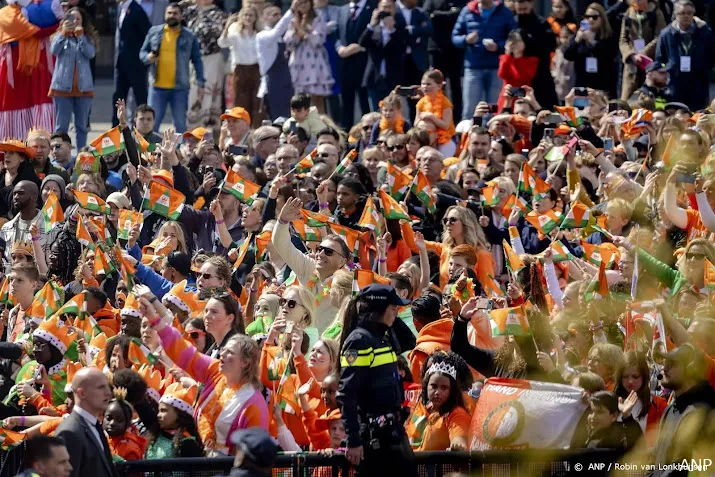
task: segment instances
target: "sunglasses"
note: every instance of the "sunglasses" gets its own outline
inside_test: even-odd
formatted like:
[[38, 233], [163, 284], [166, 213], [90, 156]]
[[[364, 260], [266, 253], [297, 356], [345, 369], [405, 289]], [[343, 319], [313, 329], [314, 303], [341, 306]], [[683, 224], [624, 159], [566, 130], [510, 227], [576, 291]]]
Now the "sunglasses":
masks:
[[600, 15], [584, 15], [584, 18], [587, 19], [592, 20], [596, 20], [600, 19]]
[[318, 156], [322, 158], [329, 158], [330, 156], [330, 154], [325, 152], [321, 153], [319, 153]]
[[380, 140], [376, 141], [376, 144], [379, 145], [385, 145], [386, 143], [386, 141], [384, 140]]
[[445, 225], [458, 223], [459, 219], [455, 217], [446, 217], [444, 218], [443, 219], [443, 224]]
[[362, 128], [363, 131], [368, 131], [372, 130], [373, 126], [365, 126], [363, 127]]
[[343, 255], [334, 250], [330, 248], [319, 245], [316, 249], [316, 253], [320, 253], [322, 252], [328, 257], [330, 257], [334, 255], [332, 254], [336, 254], [342, 257], [343, 257]]
[[289, 309], [293, 309], [297, 306], [303, 306], [295, 300], [291, 299], [289, 300], [283, 299], [285, 298], [280, 298], [279, 301], [279, 305], [281, 308], [286, 307]]
[[62, 148], [63, 145], [61, 144], [53, 144], [55, 145], [51, 145], [51, 148], [56, 150]]
[[209, 280], [215, 276], [209, 273], [199, 273], [198, 276], [199, 278], [203, 278], [205, 280]]
[[184, 336], [191, 339], [192, 340], [197, 340], [199, 337], [207, 335], [205, 334], [207, 333], [201, 330], [197, 330], [195, 331], [190, 332], [186, 332], [185, 331]]
[[395, 144], [397, 145], [389, 146], [387, 147], [388, 151], [401, 150], [405, 148], [405, 145], [403, 144]]

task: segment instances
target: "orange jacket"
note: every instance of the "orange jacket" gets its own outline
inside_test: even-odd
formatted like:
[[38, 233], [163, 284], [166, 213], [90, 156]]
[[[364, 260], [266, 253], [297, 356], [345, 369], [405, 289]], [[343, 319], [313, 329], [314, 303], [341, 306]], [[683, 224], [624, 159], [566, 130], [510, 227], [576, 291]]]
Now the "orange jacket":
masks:
[[416, 382], [420, 382], [422, 374], [422, 366], [427, 357], [438, 350], [451, 351], [450, 342], [453, 325], [452, 319], [444, 318], [428, 324], [421, 329], [418, 334], [415, 347], [409, 354], [410, 367], [413, 378]]

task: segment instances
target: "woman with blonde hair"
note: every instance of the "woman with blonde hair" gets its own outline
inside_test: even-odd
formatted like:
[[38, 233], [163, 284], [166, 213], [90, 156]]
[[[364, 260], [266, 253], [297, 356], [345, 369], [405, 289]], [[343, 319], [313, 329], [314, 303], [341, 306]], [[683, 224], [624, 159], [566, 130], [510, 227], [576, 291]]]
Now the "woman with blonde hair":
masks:
[[188, 250], [183, 229], [179, 223], [175, 221], [166, 221], [161, 226], [156, 235], [154, 240], [149, 245], [145, 246], [143, 253], [147, 253], [150, 251], [155, 255], [165, 256], [172, 251], [177, 250], [188, 254]]
[[[615, 93], [617, 73], [614, 60], [618, 52], [618, 39], [614, 35], [605, 10], [603, 6], [597, 3], [592, 3], [587, 7], [581, 29], [571, 38], [564, 51], [564, 59], [574, 62], [576, 77], [576, 84], [581, 87], [591, 88], [606, 92], [611, 97], [618, 97]], [[584, 28], [586, 21], [588, 26]]]
[[143, 313], [149, 320], [149, 325], [158, 332], [164, 350], [169, 357], [194, 380], [202, 385], [194, 412], [194, 418], [197, 422], [200, 436], [204, 444], [218, 453], [228, 455], [236, 453], [230, 438], [231, 434], [236, 430], [251, 427], [261, 427], [268, 430], [269, 416], [265, 400], [262, 395], [258, 372], [259, 352], [258, 347], [254, 340], [242, 334], [236, 334], [229, 339], [220, 351], [220, 359], [213, 359], [201, 353], [188, 341], [183, 339], [182, 334], [172, 326], [173, 316], [150, 291], [147, 287], [136, 285], [133, 291], [139, 298]]
[[623, 350], [619, 346], [609, 343], [602, 342], [594, 345], [589, 351], [587, 359], [588, 370], [595, 373], [601, 377], [606, 384], [607, 391], [613, 391], [616, 384], [616, 374], [619, 369], [623, 368], [625, 361]]
[[[440, 289], [444, 289], [450, 279], [449, 274], [449, 267], [450, 261], [449, 254], [451, 249], [458, 245], [466, 244], [473, 247], [477, 255], [477, 263], [475, 269], [479, 281], [483, 284], [490, 283], [495, 275], [495, 264], [490, 252], [490, 248], [483, 230], [473, 212], [465, 207], [456, 205], [448, 208], [443, 219], [443, 227], [442, 242], [423, 241], [427, 248], [440, 256]], [[401, 224], [402, 234], [409, 248], [415, 253], [420, 253], [411, 223], [402, 219]]]
[[515, 185], [509, 177], [499, 176], [491, 180], [495, 185], [499, 200], [497, 204], [492, 207], [480, 207], [481, 214], [478, 220], [479, 224], [483, 229], [485, 235], [488, 241], [491, 245], [491, 254], [495, 264], [495, 269], [499, 276], [504, 270], [504, 254], [502, 244], [504, 239], [509, 240], [508, 225], [508, 218], [503, 215], [502, 211], [509, 199], [516, 193], [516, 189]]
[[260, 85], [260, 76], [256, 40], [256, 33], [260, 31], [259, 14], [256, 8], [246, 4], [239, 12], [231, 15], [228, 19], [221, 35], [218, 39], [218, 46], [230, 49], [232, 66], [231, 85], [233, 96], [233, 105], [242, 107], [249, 113], [254, 128], [260, 126], [260, 101], [257, 97], [258, 90]]
[[326, 338], [339, 339], [342, 332], [343, 320], [347, 304], [352, 295], [352, 289], [354, 274], [346, 270], [337, 270], [333, 276], [333, 280], [330, 289], [328, 298], [333, 306], [338, 309], [336, 317], [332, 324], [322, 333], [321, 337]]

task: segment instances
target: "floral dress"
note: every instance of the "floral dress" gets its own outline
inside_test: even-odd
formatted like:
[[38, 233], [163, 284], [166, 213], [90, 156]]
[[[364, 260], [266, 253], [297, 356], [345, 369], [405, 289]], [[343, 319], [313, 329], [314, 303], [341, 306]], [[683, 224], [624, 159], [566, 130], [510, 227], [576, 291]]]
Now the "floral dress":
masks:
[[325, 22], [319, 17], [312, 19], [312, 24], [308, 28], [308, 38], [304, 40], [299, 37], [292, 24], [284, 35], [284, 40], [287, 50], [290, 54], [289, 67], [295, 93], [303, 93], [322, 96], [332, 95], [332, 87], [335, 82], [330, 66], [327, 51], [324, 45], [327, 33]]

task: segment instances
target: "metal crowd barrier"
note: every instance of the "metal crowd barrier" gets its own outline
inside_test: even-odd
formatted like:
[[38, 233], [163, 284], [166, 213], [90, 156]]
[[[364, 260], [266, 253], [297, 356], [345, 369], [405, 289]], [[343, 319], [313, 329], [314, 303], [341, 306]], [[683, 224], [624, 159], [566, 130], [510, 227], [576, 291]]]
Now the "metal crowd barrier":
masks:
[[[510, 451], [458, 452], [420, 452], [415, 454], [419, 477], [442, 477], [448, 474], [487, 477], [531, 477], [604, 476], [609, 475], [613, 464], [619, 457], [615, 451], [594, 449], [568, 450], [523, 449]], [[233, 458], [187, 458], [133, 461], [118, 463], [117, 468], [121, 476], [132, 477], [210, 477], [229, 474], [233, 465]], [[354, 474], [343, 455], [324, 456], [317, 453], [287, 453], [278, 455], [272, 475], [279, 477], [349, 477]], [[0, 454], [0, 477], [14, 477], [22, 468], [22, 446]], [[642, 472], [635, 471], [618, 474], [630, 476], [641, 476]]]

